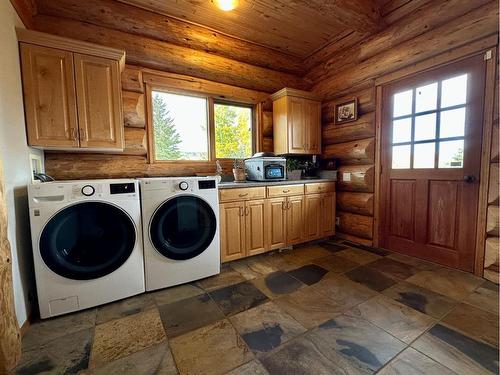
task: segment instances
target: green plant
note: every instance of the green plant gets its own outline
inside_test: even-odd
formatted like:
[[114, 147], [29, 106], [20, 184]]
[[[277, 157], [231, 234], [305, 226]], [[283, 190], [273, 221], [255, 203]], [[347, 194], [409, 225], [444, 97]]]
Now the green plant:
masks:
[[287, 170], [289, 171], [296, 170], [300, 170], [304, 169], [304, 167], [302, 161], [298, 159], [291, 158], [287, 158]]

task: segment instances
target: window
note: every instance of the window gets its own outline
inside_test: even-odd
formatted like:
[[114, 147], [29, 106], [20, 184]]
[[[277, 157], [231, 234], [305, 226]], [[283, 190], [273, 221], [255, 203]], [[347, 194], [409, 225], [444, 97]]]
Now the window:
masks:
[[[194, 96], [163, 91], [159, 90], [151, 90], [151, 108], [152, 138], [154, 150], [153, 161], [173, 161], [177, 160], [194, 161], [206, 161], [225, 158], [246, 158], [251, 156], [253, 152], [252, 132], [253, 124], [252, 114], [253, 106], [244, 104], [221, 102], [215, 102], [211, 97]], [[214, 140], [209, 138], [213, 134]]]
[[467, 84], [467, 74], [465, 74], [396, 93], [393, 97], [392, 120], [392, 169], [447, 168], [463, 168], [463, 158], [465, 131]]
[[216, 103], [214, 107], [215, 121], [214, 119], [215, 129], [215, 144], [216, 158], [247, 158], [252, 156], [252, 108], [248, 107], [230, 104]]

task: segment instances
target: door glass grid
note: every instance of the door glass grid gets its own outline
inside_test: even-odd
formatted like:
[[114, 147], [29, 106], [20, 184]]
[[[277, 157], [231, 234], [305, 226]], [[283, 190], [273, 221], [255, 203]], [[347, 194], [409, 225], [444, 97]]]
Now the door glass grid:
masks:
[[457, 76], [417, 87], [397, 93], [393, 96], [392, 121], [392, 169], [462, 168], [464, 147], [467, 88], [467, 74]]

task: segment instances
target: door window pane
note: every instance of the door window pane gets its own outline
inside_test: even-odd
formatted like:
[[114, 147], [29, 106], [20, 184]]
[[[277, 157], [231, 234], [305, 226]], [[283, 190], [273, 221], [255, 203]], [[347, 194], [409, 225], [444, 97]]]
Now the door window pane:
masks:
[[436, 135], [436, 113], [425, 115], [415, 117], [415, 141], [428, 140], [435, 139]]
[[437, 87], [438, 85], [437, 82], [424, 86], [416, 88], [416, 110], [415, 108], [416, 113], [421, 112], [433, 110], [437, 109]]
[[467, 74], [458, 76], [442, 81], [441, 106], [443, 108], [466, 103], [467, 87]]
[[453, 109], [455, 110], [442, 111], [440, 116], [440, 138], [457, 137], [464, 136], [465, 124], [465, 119], [466, 109], [464, 106], [463, 108]]
[[439, 149], [439, 168], [463, 168], [463, 162], [464, 140], [458, 140], [452, 141], [440, 142]]
[[394, 100], [393, 117], [397, 117], [412, 114], [412, 101], [413, 93], [412, 89], [407, 91], [401, 92], [394, 95]]
[[410, 168], [411, 145], [403, 145], [401, 146], [393, 146], [392, 151], [392, 169], [405, 169]]
[[208, 160], [207, 99], [203, 98], [169, 93], [153, 91], [152, 95], [153, 123], [153, 132], [156, 160]]
[[393, 143], [398, 143], [407, 142], [411, 141], [411, 118], [404, 118], [406, 119], [402, 119], [393, 121]]
[[434, 168], [435, 158], [435, 143], [434, 142], [430, 143], [414, 144], [414, 155], [413, 168]]
[[215, 118], [215, 140], [216, 158], [249, 158], [252, 154], [252, 109], [249, 107], [216, 103], [214, 106]]

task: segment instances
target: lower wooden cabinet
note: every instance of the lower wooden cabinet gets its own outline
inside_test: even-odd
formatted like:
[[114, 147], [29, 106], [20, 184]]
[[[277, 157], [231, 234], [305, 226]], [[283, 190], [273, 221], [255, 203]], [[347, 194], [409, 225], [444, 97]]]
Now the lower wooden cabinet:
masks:
[[305, 195], [305, 214], [304, 212], [305, 222], [304, 228], [305, 234], [305, 240], [309, 241], [333, 235], [335, 226], [335, 193]]
[[303, 195], [299, 196], [292, 196], [287, 198], [286, 213], [286, 245], [288, 246], [304, 242], [304, 227], [305, 223], [304, 218], [304, 204], [305, 200]]
[[220, 229], [221, 251], [221, 261], [224, 262], [238, 259], [246, 256], [245, 219], [244, 212], [245, 206], [245, 202], [231, 202], [229, 203], [224, 203], [220, 205]]
[[245, 223], [246, 251], [246, 255], [251, 256], [267, 251], [267, 242], [266, 229], [269, 220], [266, 216], [266, 206], [265, 199], [253, 200], [245, 202]]
[[320, 237], [324, 237], [331, 236], [335, 234], [335, 219], [336, 215], [335, 204], [336, 206], [335, 191], [330, 193], [322, 194], [322, 198], [321, 203], [322, 201], [321, 213], [322, 211], [321, 220], [321, 233]]
[[269, 219], [267, 227], [269, 250], [272, 250], [282, 248], [286, 246], [286, 225], [287, 219], [285, 205], [287, 201], [287, 197], [279, 197], [277, 198], [272, 198], [266, 199], [266, 215]]

